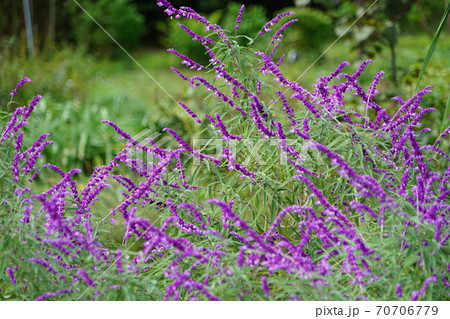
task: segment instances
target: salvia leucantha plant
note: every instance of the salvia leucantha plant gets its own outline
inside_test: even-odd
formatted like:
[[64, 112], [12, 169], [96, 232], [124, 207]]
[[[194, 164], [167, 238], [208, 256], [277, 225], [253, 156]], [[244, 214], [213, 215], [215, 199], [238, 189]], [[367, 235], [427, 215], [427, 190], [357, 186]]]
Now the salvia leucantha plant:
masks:
[[[164, 133], [171, 137], [175, 146], [165, 148], [150, 138], [140, 142], [111, 121], [105, 121], [126, 144], [108, 164], [96, 168], [85, 185], [77, 183], [78, 168], [67, 172], [51, 164], [38, 165], [43, 149], [52, 143], [46, 133], [29, 146], [24, 141], [24, 130], [41, 96], [7, 114], [0, 140], [1, 158], [1, 224], [0, 295], [2, 299], [43, 300], [422, 300], [448, 299], [448, 231], [450, 160], [447, 152], [449, 128], [437, 133], [421, 126], [422, 117], [436, 110], [419, 106], [423, 96], [432, 92], [427, 86], [406, 100], [396, 96], [397, 109], [386, 109], [377, 102], [377, 85], [384, 72], [377, 73], [367, 89], [357, 81], [369, 61], [362, 63], [353, 74], [344, 73], [350, 63], [344, 61], [328, 76], [320, 77], [311, 90], [285, 77], [280, 69], [283, 58], [277, 50], [286, 28], [297, 20], [293, 19], [280, 25], [281, 18], [291, 16], [290, 12], [280, 14], [263, 26], [255, 38], [239, 35], [239, 25], [245, 22], [244, 6], [238, 11], [234, 30], [224, 30], [188, 7], [175, 8], [167, 0], [157, 2], [172, 19], [193, 19], [204, 26], [205, 35], [196, 34], [180, 23], [188, 36], [202, 44], [209, 59], [209, 65], [201, 65], [174, 49], [170, 49], [188, 69], [171, 68], [192, 87], [207, 90], [210, 104], [206, 114], [200, 114], [195, 107], [178, 103], [202, 129], [200, 147], [194, 137], [182, 136], [168, 127]], [[42, 169], [58, 175], [59, 181], [42, 193], [31, 190]], [[96, 203], [102, 200], [102, 194], [111, 188], [120, 190], [120, 200], [108, 211], [96, 212]], [[106, 235], [112, 227], [121, 232], [121, 240], [114, 240]], [[11, 93], [11, 105], [21, 86], [30, 80], [24, 77]], [[256, 38], [268, 42], [266, 50], [253, 49]], [[438, 136], [431, 145], [423, 142], [426, 135]], [[238, 46], [237, 37], [248, 39], [248, 46]]]

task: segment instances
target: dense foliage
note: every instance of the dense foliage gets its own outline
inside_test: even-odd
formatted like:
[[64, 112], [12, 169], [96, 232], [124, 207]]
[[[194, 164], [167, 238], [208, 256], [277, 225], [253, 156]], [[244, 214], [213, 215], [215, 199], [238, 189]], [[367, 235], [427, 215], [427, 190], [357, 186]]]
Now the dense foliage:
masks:
[[[105, 121], [126, 143], [108, 164], [96, 168], [85, 186], [76, 182], [77, 168], [66, 172], [50, 163], [38, 168], [37, 162], [44, 148], [52, 143], [45, 133], [30, 146], [24, 143], [24, 130], [41, 96], [7, 114], [0, 140], [0, 205], [0, 273], [1, 299], [162, 300], [264, 300], [385, 300], [390, 299], [423, 300], [447, 298], [449, 185], [448, 126], [432, 144], [423, 142], [431, 129], [421, 126], [421, 118], [433, 109], [419, 106], [423, 96], [431, 93], [431, 87], [425, 87], [409, 99], [395, 98], [397, 110], [388, 110], [376, 102], [377, 85], [384, 72], [374, 75], [372, 84], [364, 90], [357, 80], [370, 61], [363, 62], [353, 73], [345, 73], [350, 64], [344, 61], [328, 76], [318, 78], [313, 88], [308, 89], [285, 77], [279, 68], [283, 59], [274, 59], [285, 30], [295, 19], [280, 25], [281, 18], [292, 16], [291, 12], [282, 13], [264, 25], [255, 37], [267, 38], [268, 46], [264, 52], [240, 45], [236, 38], [245, 15], [244, 5], [238, 11], [233, 32], [226, 32], [188, 7], [175, 8], [167, 1], [157, 1], [168, 15], [176, 19], [183, 17], [199, 22], [207, 36], [185, 29], [192, 39], [201, 43], [208, 55], [209, 62], [203, 66], [175, 49], [168, 49], [182, 60], [182, 64], [202, 75], [187, 76], [180, 69], [171, 69], [193, 88], [204, 87], [214, 102], [204, 116], [183, 102], [178, 103], [204, 131], [197, 137], [184, 136], [169, 127], [164, 130], [170, 138], [166, 147], [152, 135], [141, 139], [129, 135], [111, 121]], [[44, 192], [33, 192], [31, 186], [43, 169], [53, 171], [60, 179]], [[109, 202], [110, 211], [99, 212], [94, 209], [109, 191], [116, 194], [117, 203]], [[23, 78], [11, 93], [11, 106], [21, 87], [31, 80]]]

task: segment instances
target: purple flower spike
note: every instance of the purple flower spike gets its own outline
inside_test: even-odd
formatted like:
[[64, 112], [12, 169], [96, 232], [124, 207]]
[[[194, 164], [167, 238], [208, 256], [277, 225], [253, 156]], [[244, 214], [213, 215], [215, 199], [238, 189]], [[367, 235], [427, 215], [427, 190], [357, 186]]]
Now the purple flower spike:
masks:
[[402, 297], [402, 286], [399, 282], [397, 285], [396, 283], [395, 290], [397, 294], [397, 297], [400, 298]]
[[411, 295], [411, 301], [417, 301], [420, 296], [424, 296], [430, 283], [432, 282], [436, 282], [438, 280], [438, 276], [435, 274], [434, 274], [426, 279], [425, 280], [422, 287], [418, 290], [417, 291], [413, 291]]
[[188, 107], [183, 103], [180, 101], [179, 100], [179, 105], [197, 122], [195, 123], [201, 124], [202, 122], [194, 112]]
[[[298, 19], [293, 19], [284, 24], [277, 30], [272, 39], [271, 44], [275, 44], [277, 42], [281, 42], [282, 40], [283, 34], [282, 34], [289, 26], [298, 21]], [[276, 64], [280, 64], [280, 61], [279, 63]]]
[[199, 35], [196, 33], [192, 31], [186, 26], [180, 23], [178, 25], [189, 35], [191, 36], [193, 41], [199, 41], [203, 44], [207, 44], [214, 43], [216, 42], [208, 37], [206, 37]]
[[205, 115], [212, 124], [220, 130], [216, 131], [219, 132], [224, 136], [222, 138], [225, 140], [240, 140], [243, 138], [242, 137], [234, 135], [228, 132], [227, 128], [223, 122], [222, 121], [219, 114], [217, 113], [215, 114], [216, 118], [215, 120], [210, 116], [207, 114]]
[[177, 69], [173, 67], [170, 67], [170, 69], [174, 72], [181, 78], [186, 81], [190, 79], [183, 74]]
[[55, 297], [60, 295], [68, 293], [72, 293], [74, 291], [71, 289], [64, 289], [54, 292], [49, 292], [45, 293], [34, 300], [37, 301], [41, 301], [51, 297]]
[[262, 276], [261, 279], [261, 287], [262, 289], [265, 293], [267, 298], [269, 298], [270, 294], [269, 286], [268, 285], [267, 278], [266, 276]]
[[80, 268], [81, 269], [78, 269], [77, 273], [85, 282], [88, 286], [92, 287], [96, 287], [95, 283], [94, 282], [90, 277], [88, 273], [84, 269]]
[[26, 82], [31, 82], [31, 80], [27, 77], [25, 77], [19, 81], [16, 86], [14, 90], [11, 91], [10, 96], [13, 97], [15, 95], [17, 95], [17, 89], [18, 89], [23, 86]]
[[286, 112], [287, 116], [290, 121], [292, 126], [294, 126], [298, 124], [296, 119], [295, 118], [295, 113], [293, 109], [287, 100], [287, 99], [281, 91], [279, 91], [275, 92], [279, 95], [282, 101], [283, 107], [282, 109]]
[[295, 13], [293, 12], [284, 12], [277, 15], [277, 16], [265, 24], [259, 32], [259, 36], [260, 34], [261, 36], [268, 32], [272, 31], [271, 27], [278, 23], [282, 18], [291, 15], [295, 15]]
[[182, 60], [181, 64], [183, 64], [190, 68], [191, 69], [195, 69], [198, 71], [202, 70], [204, 67], [191, 59], [188, 57], [180, 53], [174, 49], [168, 49], [167, 51], [172, 53], [176, 56], [180, 58]]
[[245, 5], [242, 5], [240, 8], [240, 9], [237, 15], [235, 25], [235, 29], [238, 30], [239, 28], [239, 24], [243, 23], [242, 22], [242, 15], [245, 8]]
[[16, 284], [16, 282], [13, 270], [9, 267], [7, 267], [6, 270], [7, 273], [10, 278], [12, 284]]
[[10, 121], [5, 125], [1, 133], [0, 144], [2, 144], [9, 138], [13, 137], [20, 129], [29, 123], [26, 121], [31, 114], [37, 104], [42, 97], [41, 95], [37, 95], [30, 103], [28, 107], [23, 106], [18, 108], [12, 113]]
[[256, 174], [247, 170], [247, 168], [241, 164], [236, 162], [236, 158], [234, 154], [232, 154], [230, 150], [226, 148], [222, 148], [224, 153], [222, 156], [227, 159], [227, 160], [229, 164], [227, 169], [231, 170], [235, 169], [243, 174], [241, 177], [247, 176], [254, 180], [256, 176]]
[[213, 157], [199, 152], [195, 150], [185, 141], [173, 130], [168, 128], [166, 128], [162, 131], [166, 131], [168, 132], [176, 139], [180, 146], [184, 148], [195, 156], [199, 157], [200, 158], [205, 159], [211, 162], [212, 163], [216, 164], [217, 168], [221, 163], [221, 161], [216, 158]]
[[116, 256], [116, 261], [115, 259], [116, 265], [117, 273], [122, 273], [124, 272], [122, 262], [122, 253], [120, 249], [117, 249], [115, 256]]
[[[42, 152], [45, 147], [54, 143], [53, 141], [43, 141], [51, 134], [47, 133], [38, 138], [34, 144], [28, 149], [22, 153], [18, 152], [14, 155], [14, 159], [13, 163], [10, 167], [14, 177], [14, 181], [18, 181], [20, 172], [23, 172], [25, 176], [34, 171], [36, 175], [39, 171], [35, 165], [38, 158], [42, 156]], [[31, 181], [34, 179], [35, 175], [29, 180]]]

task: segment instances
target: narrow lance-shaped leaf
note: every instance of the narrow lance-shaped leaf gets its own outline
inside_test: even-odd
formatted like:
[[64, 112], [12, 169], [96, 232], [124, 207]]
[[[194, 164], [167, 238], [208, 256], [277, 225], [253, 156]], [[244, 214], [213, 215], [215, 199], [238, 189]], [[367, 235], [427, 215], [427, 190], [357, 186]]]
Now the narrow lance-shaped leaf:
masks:
[[417, 91], [420, 84], [420, 81], [429, 62], [430, 61], [436, 47], [439, 38], [441, 33], [444, 28], [444, 24], [449, 14], [450, 10], [450, 2], [448, 2], [448, 3], [443, 16], [437, 30], [435, 35], [429, 48], [423, 64], [418, 78], [416, 86], [415, 91]]

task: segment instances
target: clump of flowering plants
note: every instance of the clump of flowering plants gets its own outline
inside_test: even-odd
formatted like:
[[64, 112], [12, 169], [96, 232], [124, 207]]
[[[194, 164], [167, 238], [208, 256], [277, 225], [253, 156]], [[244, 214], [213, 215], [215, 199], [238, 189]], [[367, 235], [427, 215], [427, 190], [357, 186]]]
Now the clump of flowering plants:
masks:
[[[207, 35], [196, 34], [179, 24], [194, 41], [201, 41], [209, 58], [209, 65], [201, 65], [174, 49], [168, 50], [180, 58], [183, 65], [200, 73], [192, 76], [176, 68], [172, 70], [191, 86], [205, 88], [214, 102], [206, 114], [200, 114], [192, 107], [180, 102], [187, 115], [204, 128], [199, 138], [182, 136], [170, 128], [164, 129], [177, 146], [165, 149], [153, 140], [139, 141], [112, 122], [106, 121], [127, 144], [108, 164], [95, 169], [85, 186], [80, 188], [76, 181], [77, 168], [66, 172], [49, 163], [40, 169], [53, 170], [61, 180], [44, 192], [33, 192], [29, 186], [40, 174], [36, 162], [43, 148], [50, 143], [44, 134], [29, 149], [24, 146], [22, 129], [41, 96], [35, 97], [28, 107], [19, 107], [8, 117], [1, 135], [1, 224], [2, 261], [0, 267], [2, 298], [49, 300], [66, 299], [99, 300], [382, 300], [394, 299], [415, 300], [448, 298], [447, 261], [450, 161], [446, 151], [448, 127], [431, 146], [420, 142], [430, 129], [420, 127], [422, 117], [433, 110], [420, 107], [422, 96], [432, 92], [428, 86], [406, 101], [396, 97], [398, 108], [393, 114], [375, 102], [377, 84], [384, 73], [377, 73], [368, 89], [361, 88], [358, 78], [370, 61], [365, 61], [352, 75], [343, 71], [350, 64], [344, 61], [328, 76], [319, 78], [311, 90], [285, 77], [281, 71], [277, 48], [286, 29], [295, 19], [279, 25], [280, 19], [293, 14], [283, 13], [264, 25], [255, 37], [267, 37], [269, 45], [264, 52], [252, 49], [253, 38], [246, 47], [238, 46], [239, 25], [246, 22], [244, 5], [237, 14], [235, 29], [230, 32], [210, 22], [189, 7], [174, 8], [167, 0], [157, 2], [174, 19], [187, 18], [204, 25]], [[109, 212], [96, 212], [96, 204], [110, 188], [121, 190], [120, 199]], [[122, 233], [120, 242], [109, 239], [104, 234], [111, 226]], [[17, 94], [16, 90], [29, 79], [23, 79], [10, 96]], [[210, 145], [217, 151], [212, 155]]]

